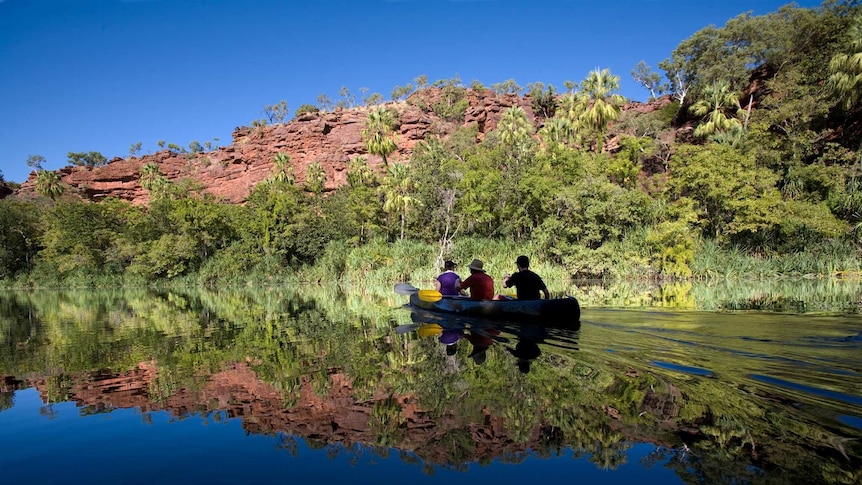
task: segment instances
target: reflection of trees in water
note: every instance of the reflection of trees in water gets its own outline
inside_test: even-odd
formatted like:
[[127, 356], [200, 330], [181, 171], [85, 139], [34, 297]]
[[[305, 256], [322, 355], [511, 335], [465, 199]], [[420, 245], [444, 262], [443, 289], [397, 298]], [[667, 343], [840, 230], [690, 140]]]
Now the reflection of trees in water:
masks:
[[377, 445], [384, 447], [395, 447], [401, 440], [404, 434], [404, 430], [401, 427], [404, 421], [401, 413], [402, 409], [399, 403], [391, 396], [390, 397], [376, 401], [372, 405], [368, 425], [376, 433]]
[[654, 283], [650, 281], [621, 281], [612, 283], [588, 281], [578, 282], [573, 289], [583, 307], [615, 306], [620, 307], [634, 306], [706, 310], [758, 310], [788, 312], [836, 311], [858, 313], [858, 296], [862, 288], [862, 282], [854, 278], [809, 278], [789, 279], [767, 278], [762, 279], [724, 278], [693, 281]]
[[514, 398], [505, 408], [502, 413], [504, 420], [504, 425], [510, 438], [517, 443], [522, 443], [530, 441], [534, 430], [538, 428], [541, 416], [535, 400], [532, 395], [520, 391]]
[[0, 392], [0, 412], [10, 409], [14, 406], [14, 392]]
[[[814, 482], [859, 483], [859, 442], [841, 442], [841, 431], [800, 418], [793, 408], [762, 400], [720, 380], [665, 378], [651, 370], [627, 374], [629, 366], [602, 356], [543, 350], [528, 375], [519, 373], [512, 358], [498, 344], [488, 348], [486, 362], [478, 367], [465, 357], [470, 349], [465, 345], [448, 361], [437, 339], [420, 339], [411, 334], [395, 336], [391, 329], [400, 314], [384, 319], [387, 309], [378, 309], [379, 318], [364, 308], [361, 318], [334, 299], [318, 307], [313, 300], [285, 300], [272, 291], [252, 292], [193, 293], [133, 291], [126, 295], [40, 292], [0, 298], [0, 309], [8, 309], [13, 315], [0, 315], [0, 374], [44, 373], [49, 403], [69, 399], [72, 376], [101, 369], [131, 369], [140, 362], [153, 362], [158, 371], [146, 390], [152, 402], [165, 402], [181, 389], [198, 390], [209, 375], [235, 362], [248, 362], [257, 377], [279, 391], [286, 409], [298, 403], [304, 385], [321, 397], [333, 391], [333, 374], [345, 375], [352, 386], [353, 398], [369, 407], [374, 446], [340, 449], [339, 453], [360, 454], [408, 445], [398, 396], [414, 395], [421, 411], [441, 432], [422, 454], [399, 454], [433, 474], [433, 464], [458, 464], [495, 459], [521, 461], [528, 455], [511, 444], [530, 446], [539, 456], [553, 456], [568, 448], [603, 468], [613, 469], [626, 461], [627, 436], [646, 436], [668, 445], [661, 458], [685, 480], [715, 482], [804, 476]], [[469, 426], [487, 426], [496, 421], [507, 434], [495, 437], [503, 445], [480, 452]], [[280, 438], [285, 450], [295, 450], [297, 437]], [[307, 445], [330, 451], [329, 442], [309, 439]], [[602, 406], [612, 407], [620, 414], [612, 420]], [[392, 393], [388, 399], [375, 399], [382, 392]], [[450, 362], [455, 372], [445, 372]]]

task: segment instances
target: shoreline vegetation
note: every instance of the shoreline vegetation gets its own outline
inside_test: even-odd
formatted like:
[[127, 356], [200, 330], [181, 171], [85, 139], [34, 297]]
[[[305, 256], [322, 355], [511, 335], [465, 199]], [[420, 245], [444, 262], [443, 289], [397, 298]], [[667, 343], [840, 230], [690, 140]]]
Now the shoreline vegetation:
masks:
[[[631, 74], [662, 102], [653, 112], [624, 111], [618, 75], [598, 68], [579, 82], [567, 81], [564, 92], [538, 81], [523, 88], [513, 80], [487, 87], [476, 81], [467, 86], [457, 77], [429, 83], [426, 75], [392, 91], [392, 102], [359, 107], [366, 116], [361, 140], [366, 153], [349, 159], [345, 184], [332, 189], [321, 162], [314, 162], [297, 178], [289, 153], [272, 153], [271, 172], [240, 205], [219, 202], [189, 179], [169, 180], [156, 163], [143, 165], [138, 182], [150, 197], [146, 207], [115, 199], [87, 201], [85, 187], [67, 187], [57, 173], [40, 169], [43, 158], [34, 154], [26, 162], [37, 170], [35, 194], [7, 196], [0, 201], [0, 288], [294, 285], [367, 294], [403, 281], [428, 288], [447, 258], [460, 263], [481, 258], [499, 284], [519, 254], [527, 254], [554, 294], [579, 294], [578, 281], [678, 287], [700, 282], [766, 280], [787, 278], [859, 280], [862, 269], [862, 85], [854, 81], [862, 70], [862, 4], [839, 0], [815, 9], [787, 6], [764, 16], [739, 15], [720, 28], [708, 26], [682, 42], [660, 66], [665, 77], [640, 64]], [[432, 121], [427, 137], [406, 157], [399, 156], [400, 111], [407, 105]], [[465, 121], [466, 111], [478, 93], [518, 100], [487, 127]], [[107, 157], [92, 153], [69, 153], [70, 163], [93, 168], [105, 165]], [[274, 116], [253, 124], [251, 130], [289, 121], [284, 100]], [[295, 115], [325, 112], [333, 106], [302, 106]], [[206, 156], [197, 143], [184, 155]]]
[[[862, 313], [862, 277], [858, 261], [848, 254], [845, 258], [815, 261], [816, 254], [796, 254], [791, 259], [805, 264], [797, 267], [774, 259], [765, 260], [738, 252], [712, 249], [708, 262], [696, 262], [695, 267], [704, 269], [703, 273], [683, 278], [648, 277], [648, 269], [635, 270], [630, 260], [601, 279], [576, 279], [561, 267], [538, 257], [531, 267], [544, 277], [553, 296], [574, 295], [584, 307], [645, 308], [718, 311], [755, 310], [802, 313]], [[13, 280], [0, 280], [0, 289], [21, 291], [40, 290], [46, 291], [164, 289], [215, 291], [271, 290], [296, 292], [311, 300], [329, 300], [348, 298], [369, 302], [404, 303], [391, 291], [395, 282], [409, 282], [418, 286], [430, 288], [438, 272], [434, 267], [434, 245], [407, 241], [390, 243], [379, 241], [357, 248], [335, 246], [323, 252], [316, 264], [297, 268], [265, 263], [246, 272], [230, 274], [213, 274], [211, 267], [220, 267], [216, 260], [197, 271], [174, 278], [148, 281], [132, 274], [100, 274], [80, 273], [63, 278], [45, 279], [37, 274], [24, 274]], [[487, 248], [489, 256], [480, 249], [457, 252], [456, 261], [469, 261], [473, 254], [482, 254], [499, 293], [507, 293], [512, 290], [501, 288], [502, 274], [511, 271], [516, 256], [530, 249], [494, 241], [470, 240], [463, 243], [464, 248]], [[626, 278], [621, 271], [631, 271], [642, 276], [634, 278]], [[829, 268], [834, 272], [827, 274], [815, 273], [816, 268]]]

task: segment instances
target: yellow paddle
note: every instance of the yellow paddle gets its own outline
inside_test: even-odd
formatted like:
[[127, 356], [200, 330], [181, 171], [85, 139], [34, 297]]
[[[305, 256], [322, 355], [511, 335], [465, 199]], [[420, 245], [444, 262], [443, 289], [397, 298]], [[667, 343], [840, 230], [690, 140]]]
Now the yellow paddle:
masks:
[[442, 295], [439, 291], [433, 290], [423, 290], [418, 290], [418, 296], [421, 301], [430, 302], [436, 302], [442, 299]]
[[435, 290], [423, 290], [405, 283], [400, 283], [395, 285], [395, 292], [399, 294], [406, 295], [417, 293], [417, 295], [421, 301], [430, 302], [436, 302], [442, 299], [442, 294]]
[[440, 325], [436, 324], [422, 324], [418, 329], [418, 333], [420, 337], [426, 337], [440, 335], [443, 329]]

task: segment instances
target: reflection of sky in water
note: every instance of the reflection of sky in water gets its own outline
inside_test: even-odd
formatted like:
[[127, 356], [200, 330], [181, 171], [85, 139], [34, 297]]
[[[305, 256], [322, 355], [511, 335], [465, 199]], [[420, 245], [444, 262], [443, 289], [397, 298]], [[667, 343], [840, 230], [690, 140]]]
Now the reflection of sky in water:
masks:
[[858, 429], [862, 429], [862, 418], [855, 416], [844, 415], [840, 415], [839, 418], [840, 421], [848, 425]]
[[177, 419], [166, 412], [148, 412], [149, 424], [137, 409], [117, 409], [108, 413], [83, 416], [74, 403], [59, 403], [51, 406], [51, 417], [46, 416], [37, 391], [33, 388], [15, 392], [15, 406], [0, 413], [0, 465], [5, 483], [33, 483], [61, 481], [71, 483], [234, 483], [283, 482], [287, 476], [290, 482], [307, 483], [406, 483], [418, 484], [433, 483], [460, 484], [493, 483], [498, 485], [532, 483], [538, 475], [547, 483], [606, 483], [608, 479], [621, 483], [682, 483], [672, 470], [659, 465], [646, 469], [641, 460], [657, 448], [650, 444], [634, 444], [627, 452], [627, 463], [612, 471], [602, 470], [585, 457], [575, 458], [570, 450], [564, 450], [559, 457], [549, 458], [529, 454], [521, 463], [506, 463], [498, 459], [486, 464], [469, 464], [464, 471], [435, 466], [432, 475], [423, 471], [421, 463], [402, 463], [397, 450], [390, 450], [389, 457], [381, 457], [371, 448], [355, 445], [347, 448], [340, 444], [321, 449], [311, 449], [301, 437], [296, 439], [295, 456], [278, 446], [285, 436], [247, 434], [238, 418], [217, 422], [199, 414]]
[[754, 380], [782, 387], [799, 391], [805, 393], [830, 399], [858, 405], [862, 405], [862, 397], [829, 390], [807, 385], [795, 383], [777, 378], [755, 374], [748, 376]]
[[714, 377], [714, 374], [710, 370], [695, 367], [659, 361], [654, 360], [650, 362], [653, 363], [652, 364], [665, 369], [677, 371], [686, 373], [694, 375], [709, 377]]
[[[306, 433], [300, 425], [266, 428], [269, 412], [242, 414], [242, 419], [228, 419], [227, 411], [178, 417], [162, 412], [145, 413], [129, 408], [94, 414], [97, 408], [65, 403], [45, 406], [32, 388], [14, 392], [15, 406], [0, 412], [0, 451], [0, 467], [13, 470], [12, 482], [32, 482], [33, 470], [45, 470], [42, 480], [126, 482], [256, 482], [289, 477], [304, 481], [459, 483], [525, 483], [540, 475], [555, 482], [618, 483], [680, 483], [666, 467], [668, 457], [701, 459], [712, 452], [698, 445], [712, 439], [703, 433], [694, 443], [666, 439], [664, 424], [698, 427], [680, 416], [701, 416], [706, 408], [727, 419], [707, 424], [713, 427], [739, 422], [750, 431], [755, 442], [781, 436], [795, 452], [816, 462], [820, 448], [809, 447], [786, 422], [799, 423], [816, 434], [838, 428], [848, 436], [847, 453], [858, 462], [862, 422], [859, 330], [862, 318], [852, 315], [793, 315], [759, 312], [672, 312], [586, 308], [580, 332], [558, 332], [514, 325], [491, 334], [488, 361], [480, 370], [469, 358], [467, 342], [458, 342], [456, 355], [446, 361], [437, 341], [444, 331], [424, 339], [410, 312], [365, 302], [358, 308], [386, 316], [373, 326], [354, 327], [354, 307], [309, 308], [278, 303], [261, 310], [254, 304], [223, 304], [231, 298], [146, 294], [130, 299], [137, 313], [123, 320], [124, 299], [96, 305], [85, 294], [65, 304], [92, 318], [75, 326], [47, 300], [45, 321], [12, 334], [11, 348], [25, 343], [38, 359], [15, 364], [14, 359], [27, 353], [7, 353], [14, 370], [42, 366], [42, 353], [64, 359], [81, 349], [104, 348], [105, 362], [73, 362], [85, 370], [70, 377], [77, 386], [107, 374], [92, 370], [128, 365], [119, 355], [138, 347], [133, 359], [159, 357], [146, 367], [167, 379], [144, 383], [154, 392], [134, 395], [156, 406], [178, 386], [199, 385], [202, 378], [186, 376], [188, 354], [203, 349], [201, 362], [220, 367], [239, 358], [258, 374], [241, 382], [290, 390], [291, 404], [275, 403], [273, 409], [299, 410], [299, 375], [309, 375], [308, 390], [318, 392], [314, 385], [331, 383], [308, 369], [334, 369], [348, 379], [370, 366], [401, 386], [409, 382], [399, 376], [422, 378], [423, 385], [400, 387], [398, 393], [424, 392], [420, 405], [442, 403], [457, 423], [452, 427], [433, 420], [420, 432], [439, 433], [449, 439], [417, 442], [386, 436], [386, 445], [403, 446], [411, 451], [388, 450], [382, 458], [369, 444], [373, 432], [354, 440], [365, 444], [344, 446], [339, 439], [368, 424], [364, 417], [342, 426], [350, 411], [337, 408], [332, 433]], [[464, 430], [479, 424], [470, 413], [488, 404], [491, 419], [538, 420], [552, 439], [571, 445], [576, 422], [589, 430], [615, 436], [607, 456], [587, 454], [577, 458], [566, 448], [557, 456], [502, 456], [500, 452], [472, 455], [473, 446], [483, 447], [483, 437]], [[528, 376], [514, 373], [503, 343], [513, 344], [534, 338], [542, 350]], [[531, 415], [510, 417], [492, 403], [545, 398], [554, 395], [538, 408], [516, 406]], [[438, 445], [469, 461], [483, 455], [488, 462], [471, 461], [456, 470], [429, 464], [440, 463]], [[737, 410], [751, 406], [768, 407], [776, 425], [755, 421]], [[29, 387], [51, 369], [11, 377]], [[215, 408], [183, 399], [180, 412]], [[109, 390], [97, 399], [109, 408], [125, 401], [112, 402]], [[264, 324], [260, 315], [280, 315], [279, 324]], [[28, 306], [22, 305], [22, 317], [8, 321], [31, 322]], [[364, 402], [353, 411], [387, 410]], [[650, 440], [671, 446], [640, 462], [657, 449]], [[330, 444], [305, 440], [301, 436], [323, 436]], [[612, 469], [601, 469], [601, 460], [615, 461]], [[280, 380], [282, 363], [292, 369]], [[48, 384], [62, 387], [70, 383], [59, 379]], [[745, 470], [734, 470], [737, 479], [745, 480]], [[227, 403], [234, 396], [217, 393]], [[371, 345], [337, 345], [363, 341]], [[3, 407], [13, 395], [4, 393]], [[102, 313], [83, 310], [105, 307]], [[514, 399], [507, 391], [521, 391]], [[493, 437], [506, 441], [505, 433]]]

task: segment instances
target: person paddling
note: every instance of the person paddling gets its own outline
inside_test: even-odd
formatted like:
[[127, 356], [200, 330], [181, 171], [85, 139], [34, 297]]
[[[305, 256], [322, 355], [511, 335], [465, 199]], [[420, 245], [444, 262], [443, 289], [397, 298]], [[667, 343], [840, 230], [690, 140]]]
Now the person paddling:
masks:
[[516, 259], [516, 266], [518, 271], [512, 275], [504, 274], [503, 285], [506, 288], [516, 286], [517, 299], [522, 300], [529, 300], [540, 299], [540, 292], [544, 294], [544, 299], [549, 299], [550, 295], [548, 290], [541, 277], [529, 269], [530, 262], [528, 256], [522, 255]]
[[460, 284], [460, 289], [465, 290], [470, 289], [470, 300], [490, 300], [494, 298], [494, 283], [492, 278], [485, 273], [482, 260], [475, 259], [467, 266], [471, 273], [469, 277]]

